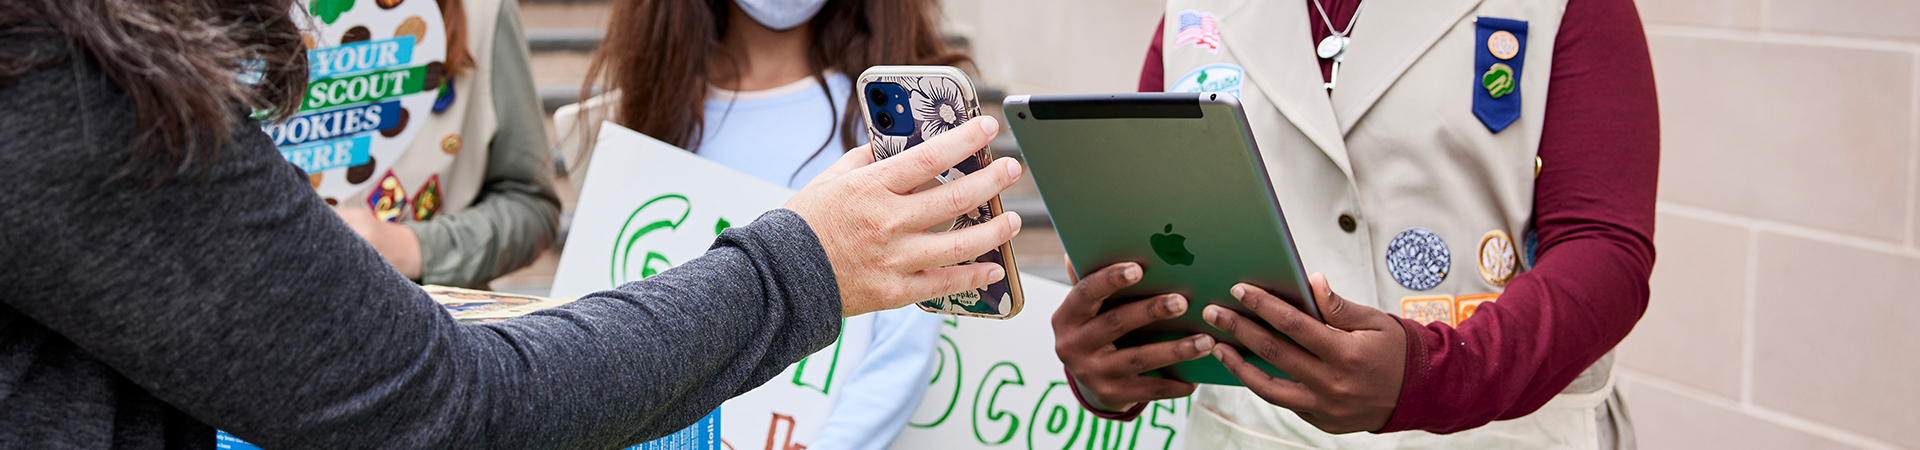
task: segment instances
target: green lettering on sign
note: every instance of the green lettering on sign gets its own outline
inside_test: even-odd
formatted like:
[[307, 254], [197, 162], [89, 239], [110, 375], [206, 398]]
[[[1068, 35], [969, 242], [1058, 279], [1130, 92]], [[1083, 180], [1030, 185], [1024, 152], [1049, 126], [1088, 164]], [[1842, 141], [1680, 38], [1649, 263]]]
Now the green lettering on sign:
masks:
[[[616, 239], [609, 266], [611, 286], [618, 286], [630, 280], [627, 275], [632, 273], [629, 268], [632, 253], [641, 238], [653, 232], [663, 230], [676, 230], [691, 214], [691, 202], [687, 197], [677, 194], [665, 194], [647, 201], [633, 211], [623, 224]], [[653, 251], [645, 251], [640, 269], [640, 278], [650, 277], [672, 266], [665, 256]], [[681, 210], [678, 217], [651, 221], [641, 217], [643, 212], [657, 205], [658, 210], [650, 216], [657, 216], [663, 213], [669, 217], [676, 210]]]
[[[1020, 427], [1020, 418], [1013, 412], [995, 408], [1001, 390], [1009, 385], [1022, 386], [1026, 384], [1020, 369], [1015, 363], [1002, 361], [989, 368], [975, 392], [976, 395], [973, 408], [973, 432], [979, 442], [988, 445], [1001, 445], [1013, 439]], [[982, 433], [980, 428], [981, 422], [996, 422], [1003, 421], [1011, 421], [1002, 436], [990, 442]], [[986, 385], [995, 379], [994, 374], [1000, 372], [1003, 367], [1012, 370], [1011, 379], [1001, 379], [989, 394]], [[981, 401], [984, 396], [988, 400], [985, 406], [985, 417], [982, 421]]]
[[807, 369], [808, 363], [817, 355], [811, 355], [797, 363], [791, 382], [796, 386], [813, 389], [823, 394], [828, 394], [834, 374], [837, 368], [838, 357], [845, 335], [845, 319], [843, 319], [841, 332], [832, 345], [833, 349], [831, 359], [827, 361], [826, 372], [823, 380], [809, 380], [808, 378], [817, 378], [818, 365], [815, 366], [816, 370], [813, 377], [809, 377]]

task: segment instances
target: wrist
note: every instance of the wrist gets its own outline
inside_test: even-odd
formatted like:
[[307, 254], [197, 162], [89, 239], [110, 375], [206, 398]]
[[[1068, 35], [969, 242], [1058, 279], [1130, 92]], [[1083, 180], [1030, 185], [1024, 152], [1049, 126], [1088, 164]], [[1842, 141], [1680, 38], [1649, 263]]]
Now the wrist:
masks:
[[1085, 384], [1078, 381], [1070, 370], [1062, 370], [1066, 373], [1069, 386], [1083, 408], [1101, 418], [1118, 421], [1129, 421], [1140, 415], [1144, 410], [1147, 403], [1143, 402], [1130, 403], [1122, 407], [1116, 408], [1100, 403], [1097, 399], [1097, 394], [1089, 389], [1084, 388]]
[[404, 276], [413, 280], [420, 280], [423, 275], [423, 253], [418, 236], [409, 225], [397, 223], [388, 223], [381, 243], [376, 245], [376, 249]]
[[1419, 416], [1429, 407], [1418, 402], [1426, 393], [1430, 354], [1430, 350], [1425, 339], [1429, 330], [1417, 322], [1401, 317], [1393, 316], [1400, 323], [1406, 342], [1405, 363], [1400, 391], [1395, 407], [1384, 426], [1372, 432], [1381, 433], [1425, 429], [1426, 424], [1421, 421]]

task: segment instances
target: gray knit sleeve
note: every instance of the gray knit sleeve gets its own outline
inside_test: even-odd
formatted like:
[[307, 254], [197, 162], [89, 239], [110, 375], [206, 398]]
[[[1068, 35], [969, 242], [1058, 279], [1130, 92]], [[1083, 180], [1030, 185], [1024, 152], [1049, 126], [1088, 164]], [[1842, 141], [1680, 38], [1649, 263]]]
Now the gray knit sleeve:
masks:
[[[842, 321], [832, 266], [813, 232], [799, 216], [784, 209], [723, 233], [706, 255], [644, 280], [511, 321], [482, 325], [459, 324], [340, 221], [254, 122], [238, 124], [218, 159], [158, 182], [144, 175], [120, 176], [137, 129], [128, 101], [109, 78], [86, 65], [61, 63], [0, 87], [0, 198], [10, 207], [0, 212], [0, 322], [49, 331], [50, 353], [0, 353], [0, 367], [100, 367], [62, 375], [63, 389], [35, 391], [49, 408], [34, 411], [36, 432], [89, 433], [121, 424], [61, 419], [104, 410], [117, 417], [171, 409], [263, 447], [293, 449], [390, 448], [504, 449], [625, 447], [684, 427], [730, 397], [748, 390], [836, 338]], [[120, 392], [104, 401], [83, 393]]]

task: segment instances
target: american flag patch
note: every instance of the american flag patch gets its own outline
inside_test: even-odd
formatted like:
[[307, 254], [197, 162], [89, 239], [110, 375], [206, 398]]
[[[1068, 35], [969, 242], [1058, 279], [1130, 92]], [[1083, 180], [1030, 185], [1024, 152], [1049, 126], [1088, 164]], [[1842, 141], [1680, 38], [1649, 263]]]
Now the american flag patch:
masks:
[[1210, 12], [1200, 12], [1193, 10], [1185, 10], [1178, 14], [1178, 24], [1175, 49], [1191, 44], [1195, 48], [1203, 49], [1214, 54], [1218, 54], [1222, 41], [1217, 25], [1216, 15]]

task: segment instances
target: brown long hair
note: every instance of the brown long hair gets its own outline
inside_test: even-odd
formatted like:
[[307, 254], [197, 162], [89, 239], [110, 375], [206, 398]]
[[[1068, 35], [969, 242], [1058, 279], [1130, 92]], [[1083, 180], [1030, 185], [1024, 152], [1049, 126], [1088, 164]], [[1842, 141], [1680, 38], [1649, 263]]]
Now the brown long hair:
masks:
[[[719, 43], [727, 28], [730, 0], [614, 0], [609, 31], [594, 55], [581, 96], [583, 102], [597, 90], [613, 93], [610, 120], [663, 141], [696, 151], [704, 122], [702, 102], [707, 94], [709, 58], [726, 58]], [[829, 0], [811, 20], [809, 63], [816, 78], [828, 68], [853, 77], [875, 65], [906, 64], [971, 66], [971, 58], [947, 48], [936, 32], [933, 20], [934, 3], [929, 0]], [[855, 95], [850, 95], [838, 124], [844, 149], [856, 146], [856, 124], [862, 123]], [[599, 120], [580, 120], [583, 129]], [[582, 115], [592, 109], [582, 107]]]
[[468, 47], [466, 17], [463, 0], [435, 0], [440, 10], [447, 37], [446, 57], [444, 62], [448, 75], [459, 75], [466, 69], [474, 67], [476, 63]]
[[[299, 30], [290, 14], [294, 0], [8, 0], [0, 3], [0, 33], [11, 35], [46, 33], [59, 35], [75, 53], [68, 55], [0, 48], [0, 85], [28, 72], [66, 58], [88, 58], [122, 89], [136, 116], [136, 132], [124, 175], [133, 171], [154, 174], [157, 184], [190, 160], [208, 166], [231, 139], [233, 127], [246, 118], [242, 107], [268, 111], [278, 121], [297, 113], [307, 85], [307, 60]], [[252, 84], [240, 78], [243, 72], [260, 75]]]

